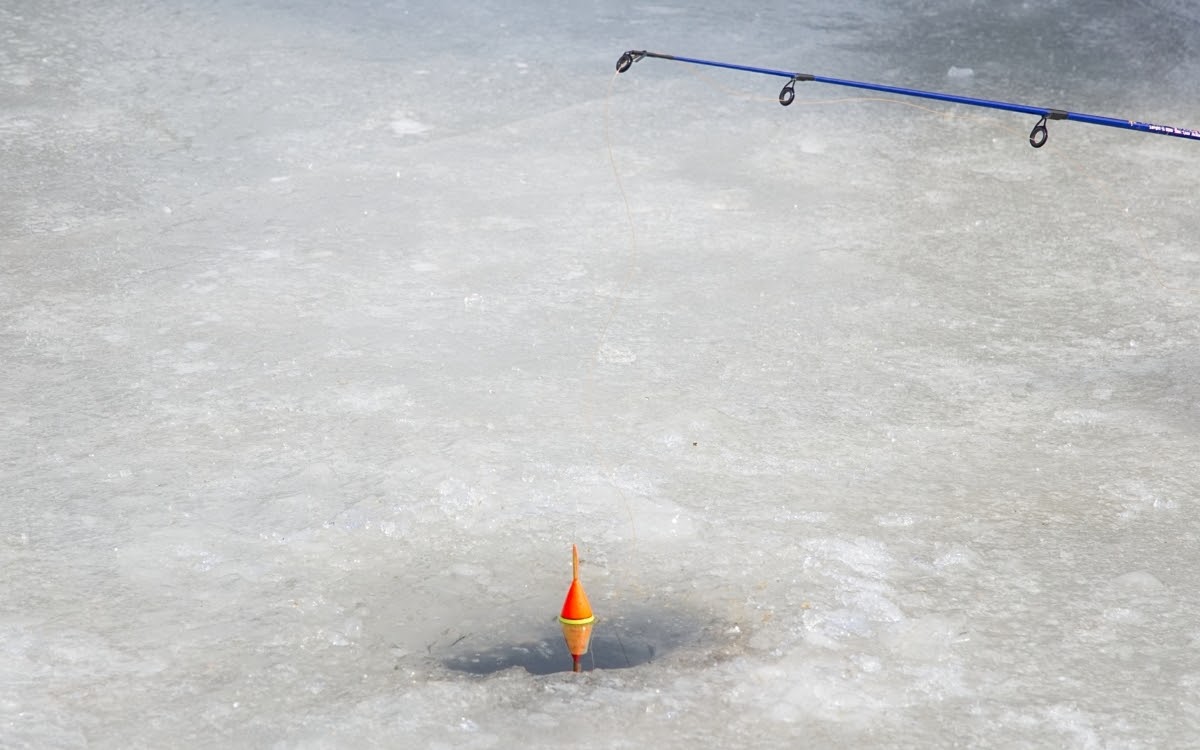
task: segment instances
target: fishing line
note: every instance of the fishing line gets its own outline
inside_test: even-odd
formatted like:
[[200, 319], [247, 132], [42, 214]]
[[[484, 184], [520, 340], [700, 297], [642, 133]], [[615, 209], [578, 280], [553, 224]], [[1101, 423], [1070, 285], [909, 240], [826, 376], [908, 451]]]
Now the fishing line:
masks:
[[[609, 83], [605, 99], [603, 129], [608, 161], [621, 202], [627, 230], [628, 257], [621, 280], [612, 296], [589, 363], [584, 385], [584, 408], [589, 434], [595, 435], [598, 367], [610, 354], [612, 331], [638, 272], [640, 241], [629, 195], [617, 161], [612, 134], [612, 102], [617, 78], [642, 56], [653, 56], [710, 66], [791, 77], [778, 96], [770, 97], [730, 88], [703, 72], [703, 68], [688, 66], [687, 72], [714, 90], [739, 100], [808, 107], [859, 104], [884, 104], [909, 108], [944, 121], [984, 125], [1019, 138], [1026, 137], [1033, 148], [1040, 149], [1048, 143], [1050, 122], [1061, 120], [1070, 120], [1200, 140], [1200, 132], [1167, 126], [1158, 126], [1049, 109], [872, 84], [804, 76], [777, 71], [642, 53], [629, 52], [623, 55]], [[1053, 157], [1069, 171], [1091, 184], [1115, 212], [1125, 216], [1133, 230], [1132, 244], [1156, 285], [1166, 291], [1196, 293], [1200, 288], [1169, 283], [1157, 262], [1152, 258], [1147, 237], [1134, 221], [1136, 216], [1125, 202], [1119, 199], [1112, 181], [1060, 149]], [[631, 552], [628, 569], [620, 578], [635, 590], [642, 591], [644, 587], [638, 582], [638, 540], [636, 516], [630, 497], [621, 486], [615, 465], [602, 459], [600, 441], [592, 440], [592, 451], [594, 460], [619, 496], [629, 523]], [[904, 96], [932, 99], [945, 103], [973, 105], [1032, 114], [1040, 118], [1028, 134], [1022, 129], [987, 116], [935, 107], [912, 101]], [[869, 89], [886, 95], [841, 96], [817, 99], [795, 98], [795, 84], [812, 80]], [[576, 495], [573, 534], [578, 539], [581, 505]], [[1110, 243], [1119, 247], [1123, 242], [1114, 236]]]
[[[597, 337], [596, 345], [589, 359], [583, 386], [584, 417], [588, 435], [596, 434], [596, 406], [597, 370], [610, 345], [610, 333], [621, 309], [624, 298], [629, 292], [637, 273], [637, 267], [640, 250], [636, 225], [628, 195], [620, 175], [612, 145], [611, 128], [611, 101], [618, 73], [614, 73], [609, 83], [605, 99], [603, 127], [608, 159], [624, 211], [628, 233], [628, 257], [623, 275], [611, 297], [607, 312]], [[629, 521], [632, 577], [636, 582], [638, 540], [635, 515], [630, 500], [618, 481], [617, 467], [601, 457], [600, 441], [593, 439], [591, 445], [594, 464], [601, 469], [601, 479], [607, 477], [610, 486], [619, 496]], [[579, 495], [575, 494], [572, 537], [578, 540], [581, 511]]]
[[[1024, 130], [985, 116], [936, 108], [900, 97], [908, 96], [1029, 114], [1040, 117], [1027, 136], [1031, 146], [1039, 149], [1048, 143], [1050, 122], [1067, 120], [1200, 140], [1198, 131], [1038, 107], [889, 86], [797, 74], [781, 71], [635, 51], [623, 54], [608, 85], [604, 108], [604, 135], [608, 159], [623, 210], [628, 234], [628, 259], [625, 273], [612, 299], [591, 359], [586, 382], [585, 407], [589, 428], [595, 429], [595, 392], [598, 367], [610, 345], [612, 329], [635, 277], [640, 251], [638, 232], [629, 196], [617, 162], [612, 135], [612, 103], [616, 78], [645, 56], [696, 64], [686, 71], [713, 89], [733, 98], [805, 107], [840, 105], [855, 103], [878, 103], [909, 108], [945, 121], [983, 124], [1018, 137], [1026, 136]], [[699, 65], [781, 76], [789, 79], [777, 97], [769, 97], [731, 88], [705, 74]], [[1110, 181], [1061, 150], [1054, 156], [1069, 170], [1093, 185], [1114, 210], [1132, 222], [1134, 217], [1129, 206], [1119, 199]], [[798, 99], [795, 95], [796, 84], [809, 81], [862, 88], [888, 95], [844, 96], [819, 99]], [[1170, 284], [1150, 253], [1147, 239], [1137, 224], [1133, 224], [1133, 243], [1156, 285], [1165, 290], [1179, 292], [1196, 292], [1198, 287]], [[616, 480], [615, 467], [609, 467], [610, 478], [625, 507], [635, 550], [637, 545], [635, 515], [629, 498]], [[600, 463], [600, 445], [593, 443], [594, 456]], [[576, 534], [578, 529], [579, 505], [576, 500]], [[1113, 237], [1112, 242], [1119, 245], [1121, 240]]]

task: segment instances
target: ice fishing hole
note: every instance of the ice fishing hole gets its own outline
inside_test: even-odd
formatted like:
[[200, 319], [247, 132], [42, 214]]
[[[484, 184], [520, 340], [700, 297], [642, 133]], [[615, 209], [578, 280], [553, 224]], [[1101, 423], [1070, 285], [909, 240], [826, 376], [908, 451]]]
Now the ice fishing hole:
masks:
[[[479, 675], [491, 674], [515, 667], [521, 667], [531, 674], [540, 675], [571, 671], [572, 659], [561, 636], [541, 640], [495, 647], [475, 652], [468, 649], [445, 660], [445, 665], [453, 670]], [[594, 635], [587, 653], [582, 660], [584, 670], [629, 668], [649, 663], [655, 658], [654, 645], [644, 642], [627, 642], [623, 639]]]
[[[598, 619], [588, 652], [582, 661], [584, 671], [634, 668], [651, 663], [657, 658], [676, 649], [693, 645], [702, 640], [707, 629], [695, 618], [677, 612], [670, 614], [632, 616]], [[472, 644], [470, 638], [465, 638], [450, 648], [441, 661], [451, 670], [477, 675], [488, 675], [518, 666], [535, 676], [571, 671], [572, 660], [557, 624], [548, 623], [545, 632], [533, 639], [497, 644]]]

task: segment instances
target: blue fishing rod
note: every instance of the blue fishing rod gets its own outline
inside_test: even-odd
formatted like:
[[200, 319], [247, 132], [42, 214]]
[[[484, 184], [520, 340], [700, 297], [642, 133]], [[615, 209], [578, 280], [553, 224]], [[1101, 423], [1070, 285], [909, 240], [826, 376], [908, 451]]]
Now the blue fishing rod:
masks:
[[780, 92], [778, 98], [780, 105], [789, 106], [795, 99], [795, 83], [814, 82], [863, 89], [892, 94], [1016, 112], [1040, 117], [1029, 136], [1030, 146], [1040, 149], [1048, 140], [1047, 120], [1068, 120], [1157, 134], [1200, 140], [1200, 131], [1191, 129], [1072, 112], [1060, 109], [1040, 107], [873, 83], [841, 79], [808, 74], [650, 52], [643, 50], [631, 50], [622, 54], [616, 64], [617, 73], [625, 73], [634, 63], [646, 58], [654, 58], [780, 77], [789, 79]]

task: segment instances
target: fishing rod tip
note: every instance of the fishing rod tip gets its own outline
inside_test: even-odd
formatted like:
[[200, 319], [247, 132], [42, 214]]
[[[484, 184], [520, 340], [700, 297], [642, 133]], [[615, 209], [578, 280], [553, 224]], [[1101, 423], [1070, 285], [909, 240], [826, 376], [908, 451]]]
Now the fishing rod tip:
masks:
[[638, 61], [650, 54], [644, 50], [630, 50], [623, 53], [619, 58], [616, 64], [616, 71], [619, 73], [624, 73], [631, 67], [633, 63]]

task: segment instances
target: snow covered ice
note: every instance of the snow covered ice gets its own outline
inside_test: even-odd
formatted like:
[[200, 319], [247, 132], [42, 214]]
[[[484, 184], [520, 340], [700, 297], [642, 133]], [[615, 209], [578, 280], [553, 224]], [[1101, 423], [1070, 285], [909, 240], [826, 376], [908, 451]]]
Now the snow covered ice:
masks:
[[[778, 80], [646, 59], [614, 80], [613, 64], [625, 49], [645, 49], [1200, 128], [1200, 10], [1180, 0], [1015, 2], [594, 3], [218, 2], [46, 0], [0, 7], [0, 725], [0, 747], [654, 747], [1191, 747], [1200, 735], [1200, 227], [1196, 202], [1200, 145], [1184, 140], [1053, 121], [1045, 149], [1028, 147], [1033, 118], [924, 102], [917, 107], [803, 84], [792, 107], [777, 106]], [[593, 671], [573, 676], [556, 622], [576, 541], [596, 618]]]

